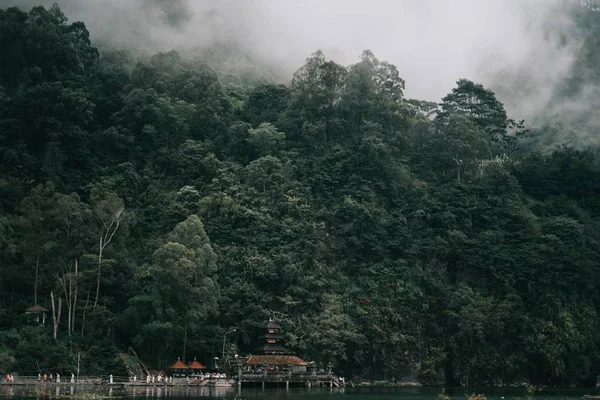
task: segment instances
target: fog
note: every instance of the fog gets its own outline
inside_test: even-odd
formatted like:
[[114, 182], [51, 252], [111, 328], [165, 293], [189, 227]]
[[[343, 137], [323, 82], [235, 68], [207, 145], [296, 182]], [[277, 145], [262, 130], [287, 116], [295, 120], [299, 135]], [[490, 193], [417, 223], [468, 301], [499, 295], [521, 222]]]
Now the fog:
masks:
[[[330, 59], [345, 65], [355, 62], [363, 49], [371, 49], [379, 59], [389, 61], [396, 65], [406, 82], [406, 96], [416, 98], [437, 101], [452, 89], [457, 79], [465, 77], [495, 89], [513, 117], [528, 118], [544, 109], [557, 83], [568, 73], [578, 49], [578, 43], [561, 43], [558, 36], [549, 34], [549, 28], [569, 29], [570, 23], [563, 11], [565, 0], [374, 0], [187, 0], [173, 1], [149, 0], [58, 0], [59, 4], [71, 21], [82, 20], [87, 24], [95, 43], [149, 52], [176, 49], [183, 53], [218, 43], [235, 43], [254, 59], [274, 70], [282, 81], [289, 80], [294, 72], [312, 52], [321, 48]], [[34, 3], [49, 5], [53, 1], [0, 0], [0, 7], [15, 5], [28, 9]]]

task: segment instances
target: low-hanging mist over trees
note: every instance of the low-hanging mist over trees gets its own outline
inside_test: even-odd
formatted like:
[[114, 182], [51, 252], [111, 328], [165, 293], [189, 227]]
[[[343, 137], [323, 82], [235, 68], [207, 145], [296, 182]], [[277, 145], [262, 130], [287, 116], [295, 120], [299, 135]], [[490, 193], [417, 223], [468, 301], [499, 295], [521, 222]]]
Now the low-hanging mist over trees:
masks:
[[[588, 121], [545, 118], [532, 127], [507, 111], [493, 90], [467, 76], [457, 80], [439, 104], [407, 97], [408, 81], [398, 66], [367, 50], [348, 65], [331, 60], [320, 50], [309, 56], [286, 85], [278, 83], [274, 73], [233, 46], [212, 47], [192, 56], [172, 50], [147, 54], [104, 46], [98, 51], [84, 23], [70, 22], [58, 6], [0, 9], [0, 372], [17, 371], [28, 376], [43, 371], [70, 373], [80, 363], [82, 374], [127, 374], [124, 360], [132, 348], [151, 369], [163, 369], [178, 357], [208, 362], [221, 352], [223, 333], [237, 327], [225, 354], [247, 354], [254, 347], [260, 324], [273, 315], [284, 329], [286, 345], [302, 357], [358, 379], [394, 379], [411, 376], [424, 383], [479, 384], [530, 382], [551, 385], [594, 385], [600, 372], [600, 289], [600, 157], [593, 140], [573, 146], [558, 146], [557, 136], [595, 137]], [[576, 103], [583, 91], [597, 102], [593, 88], [600, 80], [593, 70], [600, 46], [594, 33], [600, 25], [600, 13], [566, 2], [565, 11], [578, 29], [551, 31], [581, 44], [571, 74], [561, 79], [551, 97], [554, 104]], [[49, 310], [46, 326], [38, 326], [24, 310], [37, 303]], [[175, 29], [187, 14], [180, 10], [169, 22]]]
[[[555, 127], [562, 122], [578, 126], [576, 130], [565, 128], [548, 134], [547, 150], [565, 144], [581, 149], [589, 145], [598, 146], [600, 139], [595, 133], [600, 124], [594, 116], [598, 89], [585, 78], [596, 73], [595, 63], [579, 63], [589, 57], [587, 46], [597, 35], [585, 20], [600, 9], [596, 0], [547, 0], [543, 1], [501, 0], [458, 0], [450, 2], [439, 0], [377, 0], [370, 2], [347, 0], [289, 0], [284, 2], [273, 0], [256, 0], [251, 3], [228, 0], [104, 0], [100, 2], [82, 2], [78, 0], [58, 0], [59, 6], [72, 20], [83, 20], [93, 36], [93, 45], [101, 49], [120, 49], [135, 57], [176, 50], [185, 58], [206, 61], [222, 78], [225, 74], [234, 82], [241, 75], [243, 82], [278, 82], [288, 84], [294, 72], [315, 49], [322, 49], [330, 59], [341, 65], [352, 64], [365, 48], [396, 65], [407, 83], [406, 92], [409, 98], [437, 101], [452, 89], [453, 82], [465, 76], [492, 89], [515, 119], [526, 119], [530, 127], [548, 128], [548, 120]], [[0, 0], [0, 8], [18, 6], [25, 10], [41, 3], [49, 8], [55, 0]], [[573, 90], [574, 81], [588, 82], [579, 90]], [[565, 87], [570, 88], [566, 97]]]

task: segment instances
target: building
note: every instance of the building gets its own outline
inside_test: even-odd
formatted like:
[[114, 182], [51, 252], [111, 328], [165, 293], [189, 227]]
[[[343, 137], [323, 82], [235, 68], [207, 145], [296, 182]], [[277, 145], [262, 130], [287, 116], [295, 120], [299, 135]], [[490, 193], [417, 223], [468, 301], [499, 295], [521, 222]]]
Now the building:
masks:
[[24, 313], [28, 316], [28, 323], [32, 324], [41, 325], [45, 325], [47, 309], [41, 306], [36, 304], [27, 308]]
[[175, 376], [185, 376], [188, 370], [188, 366], [178, 358], [176, 362], [172, 365], [169, 368]]
[[188, 366], [188, 367], [191, 371], [192, 374], [198, 374], [202, 372], [201, 370], [206, 368], [205, 366], [196, 360], [196, 358], [194, 358], [194, 359]]
[[283, 338], [280, 332], [280, 327], [271, 317], [264, 327], [265, 333], [259, 337], [262, 342], [244, 362], [244, 365], [255, 368], [266, 368], [287, 369], [291, 368], [291, 372], [295, 373], [306, 372], [308, 363], [298, 357], [292, 352], [286, 349], [280, 342]]

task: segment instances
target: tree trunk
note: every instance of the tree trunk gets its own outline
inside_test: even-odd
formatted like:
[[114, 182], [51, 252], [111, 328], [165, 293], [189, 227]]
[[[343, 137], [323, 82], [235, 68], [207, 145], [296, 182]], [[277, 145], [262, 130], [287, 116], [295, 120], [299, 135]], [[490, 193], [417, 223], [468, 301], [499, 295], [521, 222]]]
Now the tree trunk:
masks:
[[57, 331], [60, 321], [62, 305], [62, 301], [61, 297], [59, 297], [58, 302], [58, 312], [56, 311], [53, 292], [51, 290], [51, 303], [52, 307], [53, 323], [53, 336], [55, 340], [57, 337]]
[[100, 285], [101, 271], [101, 267], [103, 248], [104, 248], [103, 243], [103, 239], [104, 238], [100, 237], [99, 248], [98, 266], [97, 273], [97, 281], [95, 298], [94, 303], [94, 307], [96, 307], [98, 301]]
[[73, 301], [71, 323], [71, 332], [74, 332], [75, 326], [76, 309], [78, 294], [78, 279], [77, 281], [78, 273], [78, 260], [79, 259], [75, 258], [75, 277], [74, 288]]
[[68, 324], [67, 329], [69, 337], [71, 336], [72, 332], [72, 317], [73, 295], [73, 277], [72, 273], [68, 267], [64, 267], [62, 277], [58, 276], [58, 280], [63, 288], [63, 291], [65, 295], [66, 302], [68, 315], [67, 318], [67, 322]]
[[133, 348], [130, 345], [129, 349], [132, 353], [136, 359], [143, 369], [143, 371], [147, 374], [145, 375], [150, 375], [150, 373], [147, 367], [146, 366], [139, 357]]
[[183, 344], [183, 348], [182, 359], [185, 364], [185, 358], [187, 342], [187, 326], [184, 332]]
[[68, 315], [67, 319], [68, 319], [68, 335], [70, 338], [71, 334], [71, 328], [72, 308], [72, 287], [71, 282], [69, 282], [69, 286], [68, 297], [66, 297]]
[[82, 319], [82, 326], [81, 328], [82, 336], [84, 336], [84, 332], [86, 313], [87, 309], [89, 305], [90, 298], [91, 282], [89, 286], [88, 285], [88, 290], [86, 304], [84, 308]]
[[94, 303], [94, 308], [97, 306], [99, 297], [100, 282], [101, 276], [101, 266], [103, 253], [103, 249], [109, 244], [117, 231], [124, 216], [124, 208], [120, 208], [113, 211], [109, 220], [103, 221], [105, 229], [104, 229], [101, 237], [99, 243], [98, 266], [97, 274], [96, 291]]
[[35, 273], [34, 292], [34, 305], [37, 305], [37, 289], [38, 283], [39, 267], [40, 251], [39, 248], [37, 252], [36, 263]]

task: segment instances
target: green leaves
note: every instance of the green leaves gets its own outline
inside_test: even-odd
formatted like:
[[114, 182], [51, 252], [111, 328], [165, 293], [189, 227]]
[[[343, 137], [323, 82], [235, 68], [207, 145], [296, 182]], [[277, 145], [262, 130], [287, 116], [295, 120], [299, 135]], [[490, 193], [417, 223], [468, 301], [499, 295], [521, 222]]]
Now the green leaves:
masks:
[[187, 336], [198, 332], [210, 317], [215, 316], [217, 309], [217, 302], [220, 296], [219, 286], [216, 281], [217, 259], [200, 218], [194, 214], [176, 225], [172, 232], [167, 235], [166, 242], [160, 245], [153, 254], [152, 263], [139, 278], [145, 283], [144, 294], [139, 294], [130, 300], [128, 313], [140, 315], [136, 317], [138, 331], [134, 339], [135, 343], [141, 347], [140, 353], [160, 358], [164, 355], [175, 354], [185, 351]]
[[270, 155], [276, 155], [279, 149], [283, 148], [285, 144], [285, 133], [278, 131], [276, 127], [269, 123], [262, 123], [255, 129], [250, 129], [248, 132], [248, 141], [255, 149], [256, 153], [261, 156]]
[[[462, 79], [440, 104], [403, 98], [405, 84], [397, 68], [366, 50], [356, 63], [345, 67], [327, 59], [320, 50], [309, 57], [287, 86], [266, 82], [256, 65], [223, 66], [209, 50], [201, 62], [171, 51], [144, 57], [113, 51], [98, 56], [82, 23], [69, 24], [58, 8], [35, 7], [30, 13], [0, 9], [0, 326], [14, 329], [0, 332], [0, 363], [11, 364], [14, 356], [22, 373], [39, 360], [44, 368], [60, 365], [71, 369], [77, 351], [93, 373], [122, 366], [114, 354], [131, 346], [151, 368], [163, 368], [176, 357], [206, 361], [221, 351], [223, 333], [233, 326], [242, 334], [228, 337], [241, 355], [252, 351], [265, 319], [274, 315], [286, 331], [286, 346], [308, 360], [333, 364], [346, 376], [387, 380], [419, 375], [425, 383], [438, 383], [443, 371], [449, 383], [493, 384], [493, 379], [549, 384], [580, 384], [596, 376], [600, 360], [598, 330], [600, 180], [597, 152], [560, 148], [544, 154], [528, 153], [519, 144], [526, 126], [509, 119], [494, 93], [478, 84]], [[59, 293], [71, 284], [67, 304], [75, 309], [69, 342], [61, 324], [57, 341], [50, 340], [47, 329], [24, 326], [23, 310], [34, 301], [48, 307], [48, 292]], [[107, 251], [99, 261], [99, 245]], [[90, 362], [97, 352], [100, 363]]]
[[475, 123], [476, 126], [486, 132], [489, 140], [497, 140], [506, 134], [506, 130], [509, 122], [504, 107], [496, 98], [494, 93], [480, 85], [466, 79], [462, 79], [457, 82], [457, 87], [452, 90], [452, 92], [442, 99], [441, 110], [436, 118], [436, 122], [444, 127], [448, 122], [448, 117], [461, 115]]
[[0, 66], [0, 85], [12, 90], [18, 90], [44, 82], [61, 81], [76, 81], [79, 75], [86, 73], [94, 66], [98, 58], [98, 51], [90, 45], [88, 32], [83, 23], [79, 22], [69, 25], [65, 16], [58, 7], [54, 6], [47, 10], [41, 6], [33, 8], [28, 14], [15, 8], [0, 11]]

